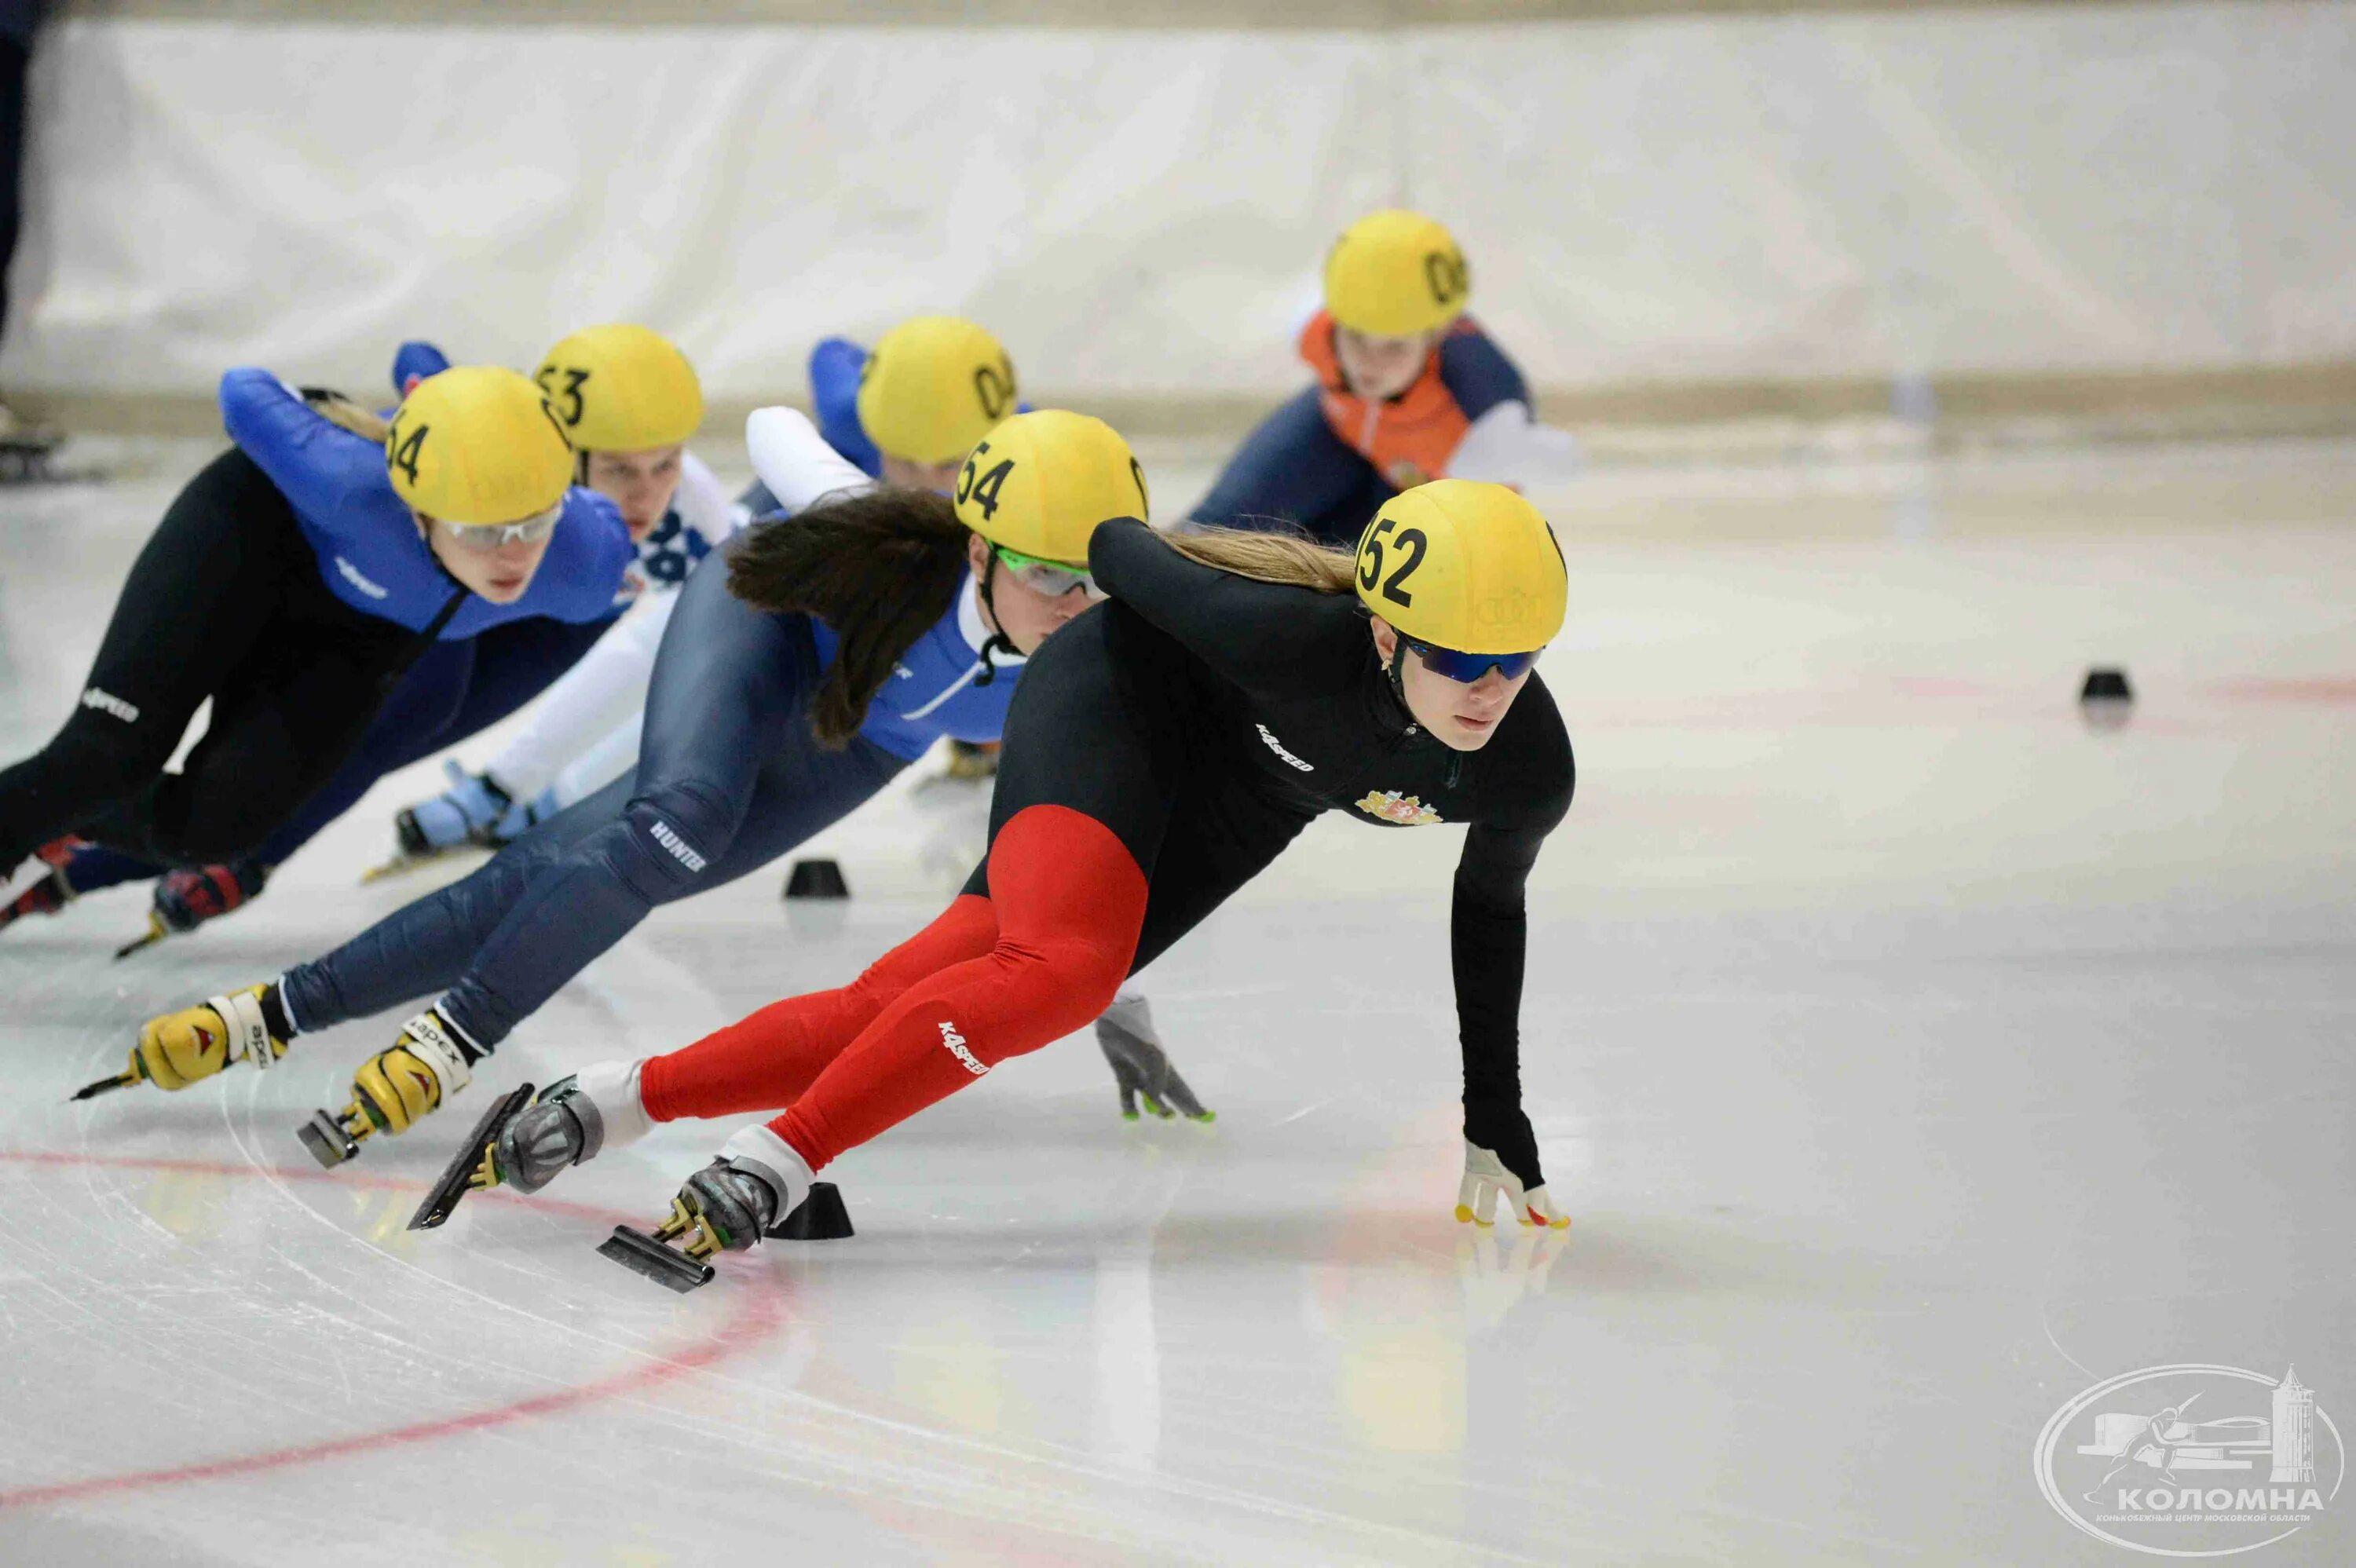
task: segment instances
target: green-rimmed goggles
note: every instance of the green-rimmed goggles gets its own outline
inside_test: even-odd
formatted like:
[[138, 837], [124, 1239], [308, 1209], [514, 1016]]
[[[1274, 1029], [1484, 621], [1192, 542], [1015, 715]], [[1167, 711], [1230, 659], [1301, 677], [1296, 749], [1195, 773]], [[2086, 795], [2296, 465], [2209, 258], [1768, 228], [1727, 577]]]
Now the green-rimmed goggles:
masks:
[[506, 524], [461, 524], [436, 518], [447, 536], [462, 549], [487, 554], [511, 543], [536, 543], [549, 537], [561, 519], [566, 506], [562, 496], [554, 505], [519, 521]]
[[1475, 683], [1494, 668], [1507, 680], [1517, 678], [1533, 667], [1542, 650], [1510, 654], [1469, 654], [1411, 639], [1402, 639], [1418, 656], [1425, 668], [1450, 680], [1464, 684]]
[[1032, 556], [993, 544], [991, 549], [1020, 584], [1048, 598], [1061, 598], [1076, 588], [1085, 592], [1091, 599], [1103, 596], [1086, 568]]

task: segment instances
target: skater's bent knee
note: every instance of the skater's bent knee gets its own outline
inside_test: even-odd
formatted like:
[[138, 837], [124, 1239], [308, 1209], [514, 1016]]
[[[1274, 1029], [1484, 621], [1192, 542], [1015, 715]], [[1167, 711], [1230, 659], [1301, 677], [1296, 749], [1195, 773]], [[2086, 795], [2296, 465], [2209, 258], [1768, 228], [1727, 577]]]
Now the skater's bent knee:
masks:
[[697, 884], [706, 871], [728, 848], [734, 836], [734, 816], [714, 795], [694, 785], [673, 786], [633, 800], [624, 815], [630, 849], [632, 880], [648, 883], [641, 891], [655, 897]]
[[1023, 985], [1032, 1014], [1044, 1032], [1039, 1037], [1042, 1044], [1085, 1028], [1108, 1007], [1127, 976], [1129, 954], [1105, 943], [1087, 938], [1054, 938], [1025, 942], [1001, 941], [993, 956]]

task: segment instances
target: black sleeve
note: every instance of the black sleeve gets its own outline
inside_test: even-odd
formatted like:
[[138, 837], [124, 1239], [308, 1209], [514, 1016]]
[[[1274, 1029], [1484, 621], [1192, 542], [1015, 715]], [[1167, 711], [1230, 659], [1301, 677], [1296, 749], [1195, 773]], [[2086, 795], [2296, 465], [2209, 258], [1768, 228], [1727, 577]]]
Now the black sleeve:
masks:
[[1501, 732], [1483, 760], [1497, 765], [1496, 803], [1471, 826], [1454, 880], [1451, 919], [1451, 965], [1456, 991], [1464, 1074], [1465, 1132], [1469, 1141], [1492, 1150], [1526, 1187], [1543, 1183], [1534, 1134], [1522, 1110], [1518, 1064], [1518, 1019], [1528, 944], [1524, 885], [1546, 838], [1568, 812], [1576, 779], [1569, 744], [1558, 714], [1542, 684], [1535, 679], [1517, 702], [1518, 732]]
[[1141, 521], [1119, 518], [1098, 527], [1090, 542], [1089, 566], [1098, 584], [1217, 673], [1248, 691], [1273, 691], [1294, 695], [1347, 684], [1360, 673], [1359, 643], [1344, 634], [1356, 618], [1355, 598], [1303, 588], [1262, 582], [1188, 560]]

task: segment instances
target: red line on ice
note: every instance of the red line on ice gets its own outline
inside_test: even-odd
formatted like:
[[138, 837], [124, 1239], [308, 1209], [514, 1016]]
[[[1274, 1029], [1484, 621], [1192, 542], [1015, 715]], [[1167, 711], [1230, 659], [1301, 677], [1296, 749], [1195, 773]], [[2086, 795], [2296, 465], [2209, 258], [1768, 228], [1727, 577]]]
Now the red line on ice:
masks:
[[[485, 1409], [375, 1432], [202, 1463], [0, 1491], [1, 1509], [273, 1470], [505, 1425], [675, 1381], [748, 1349], [773, 1331], [782, 1321], [781, 1300], [774, 1291], [746, 1291], [745, 1309], [716, 1338], [643, 1366], [628, 1369], [597, 1381]], [[159, 1170], [332, 1182], [339, 1186], [424, 1191], [423, 1183], [379, 1176], [199, 1160], [109, 1157], [0, 1149], [0, 1164]], [[631, 1217], [560, 1200], [531, 1200], [533, 1208], [568, 1212], [607, 1222], [627, 1222]], [[519, 1196], [494, 1190], [473, 1199], [523, 1202]]]

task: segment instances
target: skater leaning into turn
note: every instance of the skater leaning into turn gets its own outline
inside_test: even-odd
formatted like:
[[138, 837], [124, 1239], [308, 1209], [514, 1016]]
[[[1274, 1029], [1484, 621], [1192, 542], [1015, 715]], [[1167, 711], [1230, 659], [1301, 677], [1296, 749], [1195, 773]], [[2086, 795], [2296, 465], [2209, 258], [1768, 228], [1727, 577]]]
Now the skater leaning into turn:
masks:
[[[19, 898], [7, 915], [52, 912], [75, 896], [128, 880], [156, 877], [148, 940], [188, 929], [251, 901], [273, 869], [358, 800], [378, 778], [494, 723], [546, 689], [549, 693], [525, 733], [502, 754], [503, 773], [461, 782], [441, 802], [424, 803], [400, 824], [402, 852], [412, 856], [468, 838], [494, 811], [515, 822], [531, 817], [553, 755], [592, 741], [614, 723], [635, 713], [662, 622], [679, 583], [731, 527], [731, 507], [717, 478], [683, 448], [702, 417], [702, 400], [694, 369], [676, 346], [646, 327], [618, 323], [576, 331], [550, 349], [535, 376], [576, 453], [574, 482], [613, 502], [636, 549], [605, 618], [575, 624], [535, 617], [436, 643], [412, 666], [342, 766], [248, 857], [173, 872], [102, 846], [69, 847], [51, 876]], [[402, 394], [449, 366], [431, 344], [408, 343], [395, 357], [393, 385]]]
[[[1387, 827], [1470, 824], [1452, 887], [1451, 952], [1463, 1061], [1466, 1162], [1457, 1217], [1485, 1224], [1501, 1191], [1522, 1223], [1558, 1226], [1519, 1093], [1517, 1018], [1526, 946], [1524, 881], [1572, 795], [1573, 757], [1559, 714], [1531, 667], [1564, 619], [1567, 574], [1551, 530], [1530, 505], [1502, 485], [1443, 480], [1393, 499], [1368, 527], [1355, 559], [1290, 539], [1217, 532], [1163, 539], [1138, 520], [1108, 520], [1094, 533], [1088, 562], [1111, 603], [1072, 624], [1034, 657], [1010, 715], [986, 860], [946, 914], [844, 988], [787, 999], [668, 1056], [590, 1067], [487, 1126], [444, 1179], [537, 1189], [566, 1168], [671, 1120], [790, 1108], [729, 1138], [715, 1163], [689, 1179], [654, 1241], [620, 1231], [608, 1253], [680, 1289], [710, 1277], [701, 1257], [752, 1245], [796, 1211], [828, 1162], [1013, 1058], [1083, 1025], [1119, 987], [1259, 871], [1318, 814], [1334, 808]], [[1066, 478], [1018, 459], [1003, 494], [1055, 493]]]
[[1576, 471], [1576, 448], [1569, 436], [1535, 422], [1521, 372], [1464, 312], [1471, 293], [1469, 267], [1450, 231], [1423, 214], [1396, 209], [1375, 212], [1347, 229], [1330, 251], [1323, 269], [1323, 306], [1304, 327], [1297, 347], [1317, 380], [1272, 413], [1247, 438], [1191, 517], [1194, 524], [1248, 528], [1277, 527], [1346, 550], [1384, 501], [1418, 485], [1445, 476], [1485, 480], [1519, 487], [1568, 478]]
[[[347, 762], [406, 672], [444, 642], [469, 640], [537, 618], [575, 624], [606, 620], [633, 552], [620, 517], [605, 498], [571, 486], [575, 455], [538, 387], [514, 370], [471, 366], [423, 380], [386, 422], [332, 394], [299, 392], [263, 369], [233, 369], [222, 378], [220, 403], [233, 446], [185, 485], [133, 565], [74, 714], [42, 751], [0, 772], [0, 876], [44, 846], [54, 861], [70, 834], [165, 865], [229, 861], [252, 853]], [[211, 699], [210, 727], [175, 774], [164, 771], [198, 705]]]
[[[860, 805], [944, 734], [995, 740], [1026, 655], [1087, 605], [1086, 539], [1098, 517], [1144, 508], [1141, 476], [1123, 441], [1100, 421], [1054, 411], [1020, 416], [977, 450], [1054, 453], [1066, 487], [1047, 497], [988, 466], [962, 500], [868, 484], [791, 409], [753, 414], [747, 436], [757, 471], [792, 517], [753, 527], [729, 549], [727, 570], [693, 575], [656, 660], [637, 771], [535, 829], [467, 878], [411, 904], [327, 956], [264, 983], [148, 1022], [117, 1085], [145, 1081], [177, 1090], [238, 1060], [269, 1067], [295, 1037], [437, 991], [443, 994], [359, 1070], [345, 1113], [315, 1116], [304, 1138], [324, 1163], [338, 1164], [376, 1131], [403, 1132], [470, 1082], [474, 1067], [576, 972], [630, 932], [654, 907], [729, 881], [773, 860]], [[1150, 1019], [1115, 1018], [1119, 1037], [1104, 1040], [1127, 1093], [1133, 1072], [1148, 1093], [1194, 1115], [1199, 1110], [1152, 1045]]]
[[[452, 787], [396, 814], [397, 866], [468, 845], [500, 846], [627, 770], [658, 648], [686, 580], [745, 517], [712, 470], [684, 446], [703, 418], [700, 385], [683, 354], [642, 326], [612, 325], [578, 332], [551, 350], [535, 375], [581, 453], [581, 482], [616, 500], [638, 549], [623, 613], [612, 630], [541, 696], [521, 727], [482, 770], [469, 773], [454, 760], [445, 763]], [[404, 346], [405, 360], [439, 355], [423, 344]]]
[[[776, 512], [777, 497], [758, 478], [733, 508], [708, 470], [689, 456], [678, 486], [679, 557], [661, 571], [649, 562], [650, 593], [583, 663], [547, 694], [515, 737], [478, 773], [455, 777], [448, 792], [403, 811], [396, 827], [404, 856], [434, 854], [461, 843], [499, 846], [629, 772], [637, 759], [644, 701], [658, 648], [686, 575], [738, 521]], [[820, 433], [838, 455], [884, 485], [946, 491], [955, 481], [957, 462], [1012, 409], [1014, 374], [1004, 347], [984, 328], [958, 317], [927, 316], [906, 319], [884, 335], [872, 356], [841, 338], [828, 338], [813, 351], [809, 371]], [[669, 518], [649, 539], [660, 539], [673, 531]], [[568, 374], [554, 389], [573, 385]]]

